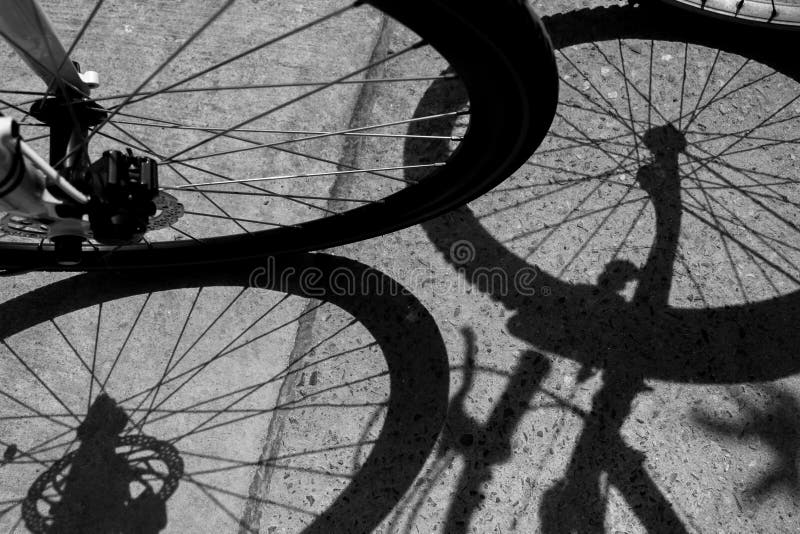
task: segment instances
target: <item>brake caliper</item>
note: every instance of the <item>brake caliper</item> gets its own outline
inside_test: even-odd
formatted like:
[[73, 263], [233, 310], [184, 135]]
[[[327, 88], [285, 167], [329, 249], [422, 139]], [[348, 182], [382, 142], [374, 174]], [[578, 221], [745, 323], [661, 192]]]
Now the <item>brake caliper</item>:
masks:
[[103, 244], [118, 245], [140, 241], [147, 230], [149, 218], [156, 213], [155, 199], [158, 194], [158, 181], [157, 164], [152, 158], [138, 157], [129, 152], [127, 154], [114, 150], [104, 152], [102, 157], [91, 165], [89, 171], [89, 179], [91, 191], [91, 200], [88, 208], [90, 225], [94, 239]]

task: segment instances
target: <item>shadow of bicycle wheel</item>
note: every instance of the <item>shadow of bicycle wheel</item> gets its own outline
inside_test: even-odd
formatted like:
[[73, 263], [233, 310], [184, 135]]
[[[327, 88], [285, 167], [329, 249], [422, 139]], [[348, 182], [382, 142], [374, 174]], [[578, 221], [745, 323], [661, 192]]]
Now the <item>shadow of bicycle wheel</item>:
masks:
[[[800, 372], [796, 323], [800, 315], [800, 274], [796, 255], [798, 242], [795, 140], [800, 70], [786, 52], [793, 47], [787, 38], [688, 16], [663, 6], [586, 9], [545, 18], [562, 74], [560, 107], [548, 140], [509, 182], [473, 204], [422, 226], [428, 237], [461, 277], [513, 313], [506, 326], [510, 334], [539, 351], [580, 363], [579, 382], [602, 370], [604, 382], [593, 401], [564, 476], [544, 494], [540, 508], [541, 532], [593, 532], [603, 528], [607, 498], [601, 494], [599, 479], [604, 471], [648, 532], [686, 532], [683, 520], [644, 468], [644, 455], [625, 444], [620, 432], [647, 380], [692, 384], [735, 384], [784, 378]], [[467, 458], [464, 479], [478, 482], [465, 487], [447, 514], [448, 531], [465, 532], [480, 505], [478, 485], [489, 476], [491, 465], [472, 469], [482, 461], [465, 448], [453, 447]], [[422, 154], [439, 156], [446, 146], [413, 139], [407, 143], [406, 164], [413, 165]], [[454, 111], [464, 105], [466, 97], [432, 86], [417, 113], [424, 115], [427, 103], [447, 100]], [[503, 396], [530, 399], [544, 379], [518, 381]], [[708, 267], [691, 257], [713, 240], [719, 244]], [[454, 127], [444, 119], [412, 133], [441, 135]], [[523, 415], [519, 412], [503, 425], [513, 429]], [[463, 413], [463, 406], [451, 406], [451, 413]]]
[[[434, 445], [447, 410], [448, 358], [437, 325], [416, 298], [389, 277], [354, 261], [323, 254], [274, 258], [205, 269], [80, 275], [36, 290], [0, 305], [4, 377], [2, 387], [4, 498], [3, 524], [20, 524], [19, 507], [28, 509], [27, 528], [79, 525], [84, 533], [104, 526], [140, 524], [147, 531], [171, 530], [214, 529], [223, 524], [251, 533], [275, 527], [307, 532], [367, 532], [376, 527], [410, 486]], [[152, 513], [165, 502], [164, 522]], [[38, 492], [28, 491], [36, 479]], [[123, 502], [105, 502], [117, 495]]]
[[[584, 194], [582, 190], [561, 188], [547, 181], [574, 178], [567, 166], [546, 172], [540, 164], [519, 171], [551, 187], [539, 194], [531, 187], [499, 188], [487, 195], [483, 214], [464, 208], [423, 226], [437, 248], [470, 282], [517, 314], [508, 323], [513, 334], [541, 349], [551, 351], [594, 366], [625, 353], [625, 363], [645, 377], [678, 382], [720, 383], [776, 379], [800, 371], [800, 361], [794, 351], [798, 338], [793, 325], [800, 310], [800, 293], [791, 289], [756, 301], [713, 307], [680, 308], [665, 302], [682, 252], [677, 239], [692, 207], [686, 206], [680, 190], [692, 185], [694, 170], [670, 161], [686, 150], [687, 134], [669, 123], [635, 132], [640, 151], [653, 153], [653, 158], [634, 160], [616, 172], [635, 176], [635, 183], [624, 185], [625, 194], [634, 190], [642, 193], [639, 206], [653, 206], [651, 219], [636, 217], [616, 228], [616, 240], [605, 246], [613, 250], [629, 236], [633, 226], [651, 222], [656, 228], [655, 239], [643, 233], [650, 257], [641, 254], [642, 266], [615, 257], [604, 266], [595, 283], [569, 282], [526, 260], [536, 248], [544, 250], [546, 242], [562, 237], [556, 231], [576, 224], [577, 207], [555, 222], [542, 225], [539, 220], [552, 217], [544, 211], [546, 199], [555, 195]], [[790, 79], [800, 81], [798, 66], [787, 67], [787, 59], [769, 35], [750, 30], [761, 37], [756, 45], [742, 44], [741, 35], [716, 37], [715, 29], [668, 9], [610, 8], [578, 11], [545, 19], [556, 48], [603, 39], [642, 38], [711, 43], [715, 38], [747, 55], [747, 62], [763, 61]], [[501, 237], [503, 224], [516, 220], [526, 222], [544, 236], [531, 247], [518, 246], [513, 249], [528, 252], [525, 256], [511, 250], [522, 230], [512, 228]], [[536, 273], [529, 287], [493, 286], [491, 277], [480, 274], [499, 267], [512, 282], [516, 273]], [[432, 142], [412, 140], [407, 143], [407, 164], [447, 148]], [[427, 103], [448, 98], [456, 110], [466, 101], [443, 87], [431, 87], [417, 113], [425, 113]], [[470, 262], [464, 263], [452, 256], [456, 242], [467, 241], [472, 247]], [[579, 130], [572, 132], [572, 140], [590, 156], [593, 139]], [[449, 131], [453, 126], [444, 119], [427, 127], [415, 126], [415, 133]], [[641, 286], [639, 299], [627, 298], [619, 293], [629, 281]], [[604, 207], [606, 212], [615, 213], [618, 199], [613, 197]], [[713, 212], [700, 230], [714, 231]], [[590, 233], [577, 252], [585, 251], [595, 233]], [[587, 219], [587, 224], [597, 221], [598, 230], [607, 222], [605, 218]], [[496, 223], [490, 218], [514, 211]], [[800, 280], [792, 271], [785, 275], [791, 280]], [[763, 259], [753, 250], [752, 262]], [[730, 190], [747, 189], [730, 183]], [[586, 199], [578, 195], [574, 203], [579, 204]], [[782, 174], [792, 188], [795, 182]], [[530, 185], [524, 178], [514, 182]], [[599, 172], [598, 181], [609, 174]], [[797, 230], [789, 221], [786, 228]], [[725, 228], [717, 229], [725, 238]], [[790, 138], [784, 144], [794, 146]]]

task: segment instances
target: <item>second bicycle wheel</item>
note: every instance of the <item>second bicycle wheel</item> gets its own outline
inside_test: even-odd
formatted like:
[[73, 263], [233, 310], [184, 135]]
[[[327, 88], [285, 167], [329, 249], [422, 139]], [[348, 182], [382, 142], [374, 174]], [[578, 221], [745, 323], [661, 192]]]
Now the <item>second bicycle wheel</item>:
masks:
[[[487, 9], [482, 1], [433, 0], [306, 3], [284, 0], [263, 4], [251, 2], [163, 2], [143, 7], [112, 1], [85, 0], [77, 5], [41, 2], [67, 49], [82, 68], [100, 72], [100, 86], [91, 96], [110, 113], [90, 135], [87, 143], [93, 161], [108, 149], [126, 150], [158, 161], [161, 190], [144, 242], [111, 247], [90, 239], [84, 245], [81, 269], [196, 263], [271, 253], [317, 249], [369, 237], [407, 226], [467, 201], [506, 177], [538, 146], [551, 121], [556, 102], [557, 82], [551, 48], [542, 26], [523, 1], [500, 0]], [[0, 228], [0, 267], [57, 268], [45, 225], [6, 213]], [[20, 120], [24, 137], [43, 155], [48, 151], [46, 130], [26, 113], [32, 103], [44, 95], [42, 84], [11, 52], [0, 63], [8, 81], [3, 89], [2, 111]], [[446, 159], [419, 163], [414, 181], [406, 179], [402, 159], [410, 123], [435, 119], [442, 113], [458, 117], [459, 129], [446, 139], [454, 148]], [[443, 80], [470, 96], [464, 108], [414, 118], [418, 98], [434, 80]]]
[[703, 14], [748, 24], [764, 25], [776, 29], [800, 29], [800, 2], [796, 0], [658, 0]]

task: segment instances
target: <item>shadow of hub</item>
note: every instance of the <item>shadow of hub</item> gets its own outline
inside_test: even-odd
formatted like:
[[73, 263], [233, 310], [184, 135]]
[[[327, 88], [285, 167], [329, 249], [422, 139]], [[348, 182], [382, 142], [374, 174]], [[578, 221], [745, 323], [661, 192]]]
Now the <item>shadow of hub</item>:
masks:
[[129, 421], [128, 414], [110, 397], [104, 393], [97, 397], [89, 409], [86, 417], [77, 428], [78, 449], [67, 454], [36, 479], [23, 503], [23, 518], [28, 529], [35, 533], [61, 534], [156, 533], [163, 529], [167, 524], [166, 501], [174, 492], [183, 473], [183, 462], [173, 446], [144, 435], [122, 435]]

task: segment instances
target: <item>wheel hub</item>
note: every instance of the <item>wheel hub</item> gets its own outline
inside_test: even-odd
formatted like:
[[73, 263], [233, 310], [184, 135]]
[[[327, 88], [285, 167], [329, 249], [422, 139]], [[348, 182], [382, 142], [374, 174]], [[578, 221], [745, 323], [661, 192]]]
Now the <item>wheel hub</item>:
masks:
[[[56, 208], [56, 213], [65, 220], [65, 224], [49, 224], [47, 236], [68, 256], [79, 256], [82, 241], [89, 236], [100, 243], [114, 246], [139, 242], [147, 231], [166, 223], [171, 225], [183, 212], [164, 196], [159, 204], [158, 167], [153, 158], [135, 156], [129, 148], [126, 152], [115, 150], [106, 151], [97, 161], [90, 162], [87, 143], [90, 129], [103, 123], [108, 118], [108, 111], [91, 99], [65, 90], [63, 94], [53, 94], [36, 101], [29, 110], [31, 115], [50, 127], [50, 164], [75, 187], [91, 199], [88, 205], [79, 205], [64, 198], [60, 191], [52, 190], [53, 195], [66, 202]], [[27, 221], [19, 217], [6, 217], [3, 222], [13, 235], [39, 236], [43, 228], [34, 221]], [[161, 221], [153, 219], [161, 208]]]
[[148, 227], [149, 218], [156, 214], [155, 198], [158, 194], [158, 178], [156, 162], [151, 158], [139, 157], [113, 150], [104, 153], [102, 158], [91, 165], [84, 179], [89, 182], [91, 198], [88, 208], [89, 221], [94, 238], [102, 244], [120, 245], [141, 240]]
[[[176, 223], [184, 214], [184, 207], [174, 196], [162, 191], [153, 200], [156, 210], [156, 214], [148, 218], [147, 232], [164, 229]], [[11, 236], [40, 240], [45, 239], [50, 235], [49, 227], [39, 221], [17, 215], [8, 214], [0, 219], [0, 231]], [[84, 220], [82, 235], [90, 239], [94, 238], [91, 228]]]

